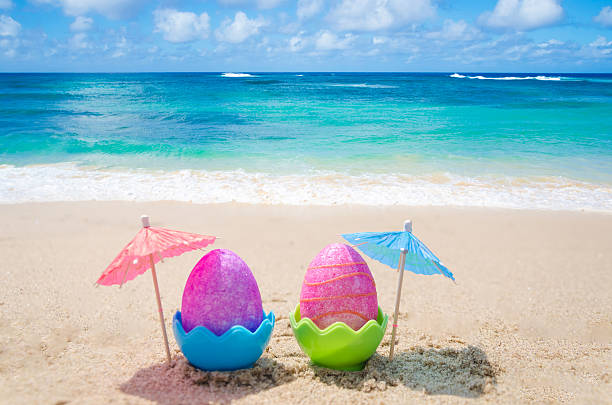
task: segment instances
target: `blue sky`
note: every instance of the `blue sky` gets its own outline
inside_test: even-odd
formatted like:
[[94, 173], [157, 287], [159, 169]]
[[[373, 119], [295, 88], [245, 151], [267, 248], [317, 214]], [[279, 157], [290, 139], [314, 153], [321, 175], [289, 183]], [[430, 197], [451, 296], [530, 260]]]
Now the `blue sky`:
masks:
[[612, 72], [612, 1], [511, 0], [475, 1], [425, 0], [212, 0], [0, 0], [0, 72], [155, 71], [382, 71], [523, 72]]

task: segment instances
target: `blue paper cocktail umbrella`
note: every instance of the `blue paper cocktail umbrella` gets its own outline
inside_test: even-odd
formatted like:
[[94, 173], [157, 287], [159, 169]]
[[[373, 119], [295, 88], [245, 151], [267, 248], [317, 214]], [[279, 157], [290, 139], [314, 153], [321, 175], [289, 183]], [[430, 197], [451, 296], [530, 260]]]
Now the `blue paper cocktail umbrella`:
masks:
[[399, 273], [390, 352], [390, 359], [393, 358], [394, 346], [404, 270], [409, 270], [416, 274], [428, 275], [441, 274], [455, 281], [453, 275], [440, 261], [417, 237], [412, 234], [412, 222], [407, 220], [404, 224], [404, 230], [399, 232], [367, 232], [347, 234], [341, 236], [371, 258], [393, 268], [398, 265]]

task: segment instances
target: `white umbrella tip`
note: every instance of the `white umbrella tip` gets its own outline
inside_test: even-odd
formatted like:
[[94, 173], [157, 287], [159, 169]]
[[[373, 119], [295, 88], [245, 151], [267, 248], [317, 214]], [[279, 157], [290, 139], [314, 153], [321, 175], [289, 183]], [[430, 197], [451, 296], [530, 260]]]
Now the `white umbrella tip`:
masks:
[[148, 215], [142, 215], [141, 218], [142, 223], [143, 227], [150, 227], [150, 219]]
[[408, 232], [412, 232], [412, 221], [410, 220], [406, 220], [404, 223], [404, 231]]

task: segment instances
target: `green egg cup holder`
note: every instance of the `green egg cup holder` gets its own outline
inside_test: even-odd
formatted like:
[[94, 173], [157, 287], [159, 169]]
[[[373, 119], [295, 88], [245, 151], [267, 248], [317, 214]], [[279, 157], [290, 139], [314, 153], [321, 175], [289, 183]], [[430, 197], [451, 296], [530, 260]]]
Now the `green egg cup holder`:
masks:
[[319, 329], [310, 318], [301, 318], [299, 303], [294, 311], [290, 313], [290, 323], [295, 336], [301, 348], [310, 358], [315, 365], [332, 369], [350, 371], [357, 371], [363, 369], [367, 360], [374, 354], [384, 336], [388, 321], [388, 316], [383, 313], [379, 306], [377, 320], [370, 320], [357, 331], [342, 322], [334, 323], [323, 330]]

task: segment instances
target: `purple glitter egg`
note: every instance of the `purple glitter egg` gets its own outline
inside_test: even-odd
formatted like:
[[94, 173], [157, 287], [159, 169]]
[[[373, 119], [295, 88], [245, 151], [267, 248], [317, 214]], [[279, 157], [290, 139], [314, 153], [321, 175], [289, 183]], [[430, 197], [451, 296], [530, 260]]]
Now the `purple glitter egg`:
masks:
[[188, 332], [197, 326], [203, 326], [219, 336], [235, 325], [241, 325], [252, 332], [258, 328], [263, 319], [263, 312], [261, 296], [255, 279], [247, 264], [234, 252], [224, 249], [216, 249], [203, 256], [193, 269], [186, 283], [182, 299], [182, 322], [184, 330]]

